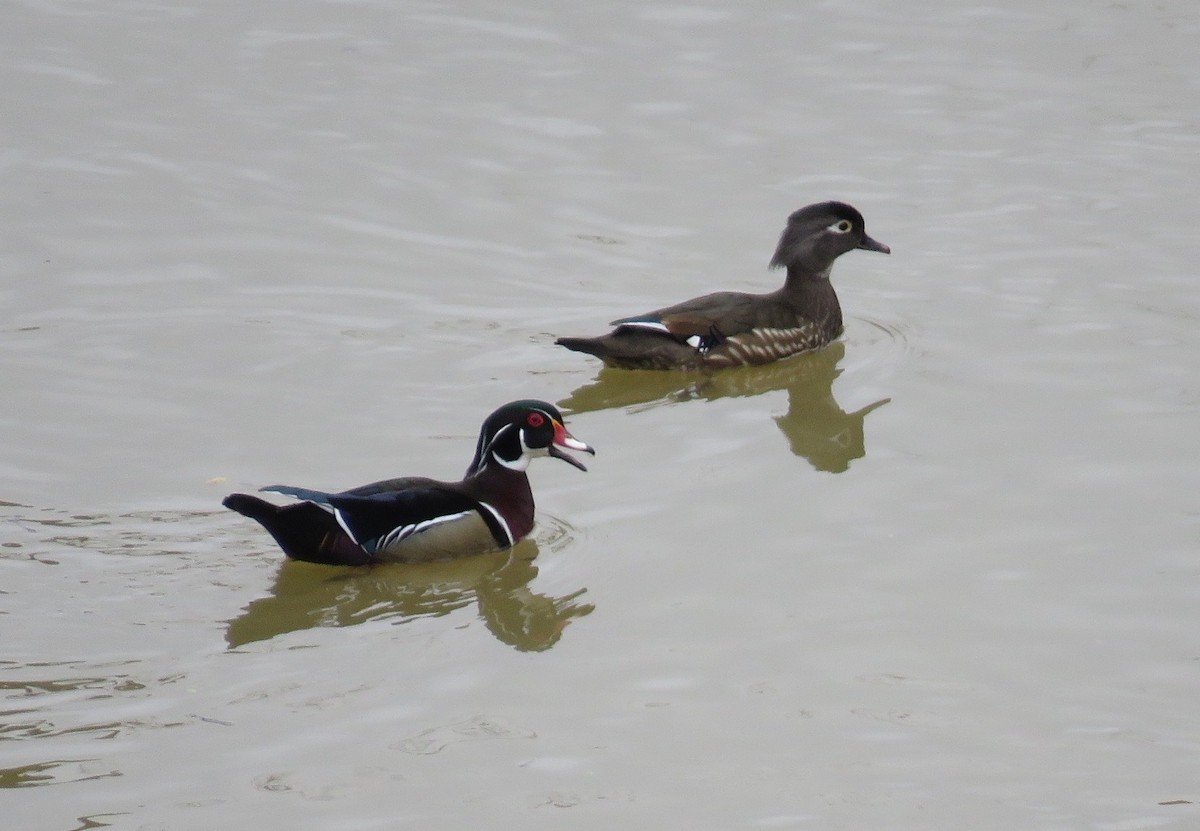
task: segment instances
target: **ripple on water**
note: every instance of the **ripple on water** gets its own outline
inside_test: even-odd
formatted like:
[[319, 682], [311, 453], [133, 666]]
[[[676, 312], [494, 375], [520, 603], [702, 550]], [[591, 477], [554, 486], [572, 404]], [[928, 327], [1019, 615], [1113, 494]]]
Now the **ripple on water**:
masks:
[[573, 526], [562, 519], [544, 512], [539, 512], [537, 519], [537, 524], [531, 536], [536, 543], [538, 548], [544, 548], [556, 554], [561, 552], [574, 543], [580, 533]]
[[[348, 626], [378, 620], [397, 624], [469, 611], [497, 641], [520, 651], [542, 651], [559, 642], [570, 622], [591, 612], [582, 587], [554, 592], [535, 590], [538, 557], [561, 553], [578, 535], [569, 523], [543, 513], [534, 534], [511, 551], [426, 566], [389, 565], [373, 569], [343, 569], [288, 562], [252, 527], [245, 527], [225, 512], [156, 510], [106, 514], [8, 504], [0, 507], [0, 554], [10, 565], [4, 590], [8, 618], [5, 661], [0, 662], [0, 699], [5, 713], [0, 739], [21, 739], [0, 770], [0, 789], [33, 787], [121, 776], [120, 740], [145, 731], [203, 723], [230, 727], [232, 722], [193, 713], [198, 682], [176, 663], [180, 656], [210, 654], [223, 626], [229, 648], [314, 627]], [[523, 733], [482, 717], [413, 740], [450, 742]], [[276, 572], [275, 584], [230, 619], [225, 611], [247, 603], [247, 584], [260, 585], [264, 567]], [[476, 629], [460, 620], [444, 624], [446, 631]], [[160, 694], [167, 686], [176, 688], [175, 696]]]
[[417, 755], [432, 755], [440, 752], [449, 746], [465, 742], [501, 739], [527, 739], [536, 738], [534, 731], [501, 718], [483, 715], [477, 715], [466, 720], [430, 728], [394, 744], [390, 747], [406, 753]]
[[[14, 613], [25, 595], [21, 582], [37, 585], [42, 598], [39, 615], [63, 614], [64, 627], [76, 635], [58, 634], [56, 644], [91, 643], [101, 635], [94, 620], [110, 620], [115, 628], [141, 626], [138, 642], [147, 653], [154, 653], [156, 636], [169, 639], [173, 630], [185, 629], [197, 639], [224, 623], [226, 646], [233, 648], [314, 627], [343, 627], [382, 619], [398, 624], [474, 608], [495, 638], [519, 650], [542, 651], [557, 643], [570, 620], [588, 614], [593, 605], [580, 601], [584, 587], [554, 586], [550, 592], [535, 590], [539, 556], [559, 555], [579, 536], [571, 525], [552, 515], [540, 513], [534, 533], [510, 550], [441, 563], [385, 565], [363, 570], [288, 562], [256, 526], [237, 522], [225, 511], [142, 511], [106, 514], [7, 505], [4, 538], [0, 539], [0, 558], [57, 567], [54, 581], [36, 577], [31, 571], [10, 581], [8, 589]], [[223, 620], [219, 610], [246, 604], [245, 585], [261, 585], [264, 568], [275, 572], [265, 595], [252, 600], [231, 619]], [[52, 657], [26, 637], [30, 660]], [[108, 645], [95, 644], [92, 654], [107, 655]]]
[[0, 768], [0, 789], [32, 787], [120, 776], [120, 771], [110, 762], [88, 752], [92, 741], [104, 740], [108, 748], [111, 740], [145, 728], [169, 727], [179, 724], [141, 717], [123, 718], [141, 705], [128, 703], [147, 694], [148, 684], [125, 672], [109, 675], [96, 674], [99, 667], [88, 661], [61, 662], [46, 664], [7, 661], [0, 665], [0, 698], [3, 702], [4, 722], [0, 727], [0, 740], [25, 739], [11, 749], [5, 768]]
[[888, 362], [896, 360], [914, 351], [910, 325], [903, 322], [883, 320], [878, 318], [853, 315], [846, 320], [846, 333], [842, 336], [852, 357], [863, 358], [863, 353], [873, 362]]

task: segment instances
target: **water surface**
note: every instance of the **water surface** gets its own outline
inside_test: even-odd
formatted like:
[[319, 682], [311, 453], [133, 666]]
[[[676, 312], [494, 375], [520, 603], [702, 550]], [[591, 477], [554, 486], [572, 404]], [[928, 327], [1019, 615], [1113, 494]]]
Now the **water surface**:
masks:
[[[1200, 824], [1199, 568], [1197, 187], [1200, 13], [1188, 5], [936, 4], [919, 12], [870, 0], [758, 9], [728, 5], [359, 2], [29, 3], [5, 9], [0, 70], [8, 124], [0, 165], [1, 415], [0, 783], [5, 821], [22, 829], [276, 827], [457, 829], [472, 824], [589, 828], [1187, 829]], [[574, 433], [599, 449], [587, 475], [548, 460], [532, 468], [540, 528], [511, 553], [418, 569], [338, 570], [285, 562], [259, 527], [218, 507], [224, 493], [279, 481], [336, 489], [399, 474], [460, 476], [484, 414], [523, 396], [562, 401]], [[834, 269], [848, 330], [831, 350], [775, 366], [703, 375], [615, 373], [552, 345], [553, 335], [598, 333], [606, 321], [716, 289], [770, 290], [780, 278], [765, 267], [788, 212], [829, 197], [853, 202], [894, 255], [847, 254]]]

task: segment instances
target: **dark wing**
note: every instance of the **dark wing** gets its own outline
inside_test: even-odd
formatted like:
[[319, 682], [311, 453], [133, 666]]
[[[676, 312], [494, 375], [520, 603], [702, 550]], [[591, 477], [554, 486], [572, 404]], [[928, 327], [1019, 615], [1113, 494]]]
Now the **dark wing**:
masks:
[[343, 492], [342, 495], [369, 496], [391, 492], [431, 490], [438, 490], [445, 489], [445, 483], [425, 477], [403, 477], [385, 480], [353, 488]]
[[367, 494], [355, 492], [373, 487], [369, 486], [349, 492], [328, 495], [327, 504], [332, 507], [339, 522], [355, 541], [370, 553], [439, 522], [478, 510], [476, 502], [465, 495], [431, 480], [424, 480], [427, 484], [406, 487], [402, 490], [386, 489]]
[[336, 493], [327, 492], [295, 486], [275, 485], [259, 488], [264, 492], [272, 492], [323, 505], [330, 505], [334, 496], [371, 496], [388, 493], [407, 491], [439, 490], [444, 488], [444, 483], [424, 477], [405, 477], [380, 481]]
[[620, 319], [612, 322], [619, 332], [623, 328], [665, 332], [680, 341], [698, 338], [711, 344], [752, 328], [754, 324], [753, 311], [756, 295], [734, 292], [718, 292], [646, 313]]

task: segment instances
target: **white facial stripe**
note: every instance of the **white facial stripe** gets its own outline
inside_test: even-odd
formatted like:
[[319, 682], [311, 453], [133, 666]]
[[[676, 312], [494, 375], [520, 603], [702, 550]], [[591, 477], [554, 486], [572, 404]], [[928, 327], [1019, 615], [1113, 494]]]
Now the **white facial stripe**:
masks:
[[530, 453], [522, 441], [523, 452], [517, 459], [511, 460], [504, 459], [497, 453], [493, 452], [492, 457], [502, 466], [510, 470], [521, 472], [525, 471], [528, 467], [531, 457]]
[[499, 429], [498, 429], [486, 446], [487, 453], [480, 453], [480, 468], [485, 467], [489, 456], [505, 467], [513, 469], [512, 464], [500, 457], [492, 448], [498, 438], [511, 428], [512, 424], [505, 424]]
[[507, 541], [507, 546], [510, 547], [515, 544], [512, 532], [508, 524], [498, 510], [484, 501], [480, 501], [478, 504], [489, 512], [503, 531]]
[[493, 453], [493, 458], [502, 466], [510, 470], [518, 472], [525, 471], [528, 467], [528, 460], [524, 455], [515, 460], [510, 461], [502, 458], [497, 454]]
[[510, 470], [521, 472], [527, 470], [530, 462], [534, 457], [547, 455], [547, 450], [543, 448], [531, 448], [526, 441], [524, 428], [519, 428], [519, 441], [521, 449], [521, 455], [516, 459], [511, 460], [503, 458], [493, 451], [492, 455], [499, 464]]
[[496, 440], [508, 430], [512, 428], [512, 424], [504, 424], [493, 436], [489, 442], [489, 446], [495, 443]]

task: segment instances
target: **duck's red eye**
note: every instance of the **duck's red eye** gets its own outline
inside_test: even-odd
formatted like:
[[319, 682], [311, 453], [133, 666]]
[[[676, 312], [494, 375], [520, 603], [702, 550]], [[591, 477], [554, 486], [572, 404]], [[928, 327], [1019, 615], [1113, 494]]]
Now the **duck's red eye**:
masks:
[[531, 427], [537, 428], [542, 426], [545, 422], [545, 417], [540, 413], [536, 412], [528, 413], [527, 420], [527, 424]]

